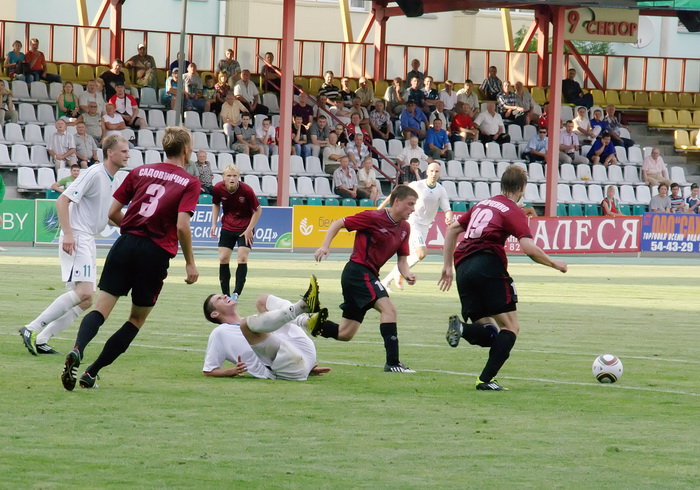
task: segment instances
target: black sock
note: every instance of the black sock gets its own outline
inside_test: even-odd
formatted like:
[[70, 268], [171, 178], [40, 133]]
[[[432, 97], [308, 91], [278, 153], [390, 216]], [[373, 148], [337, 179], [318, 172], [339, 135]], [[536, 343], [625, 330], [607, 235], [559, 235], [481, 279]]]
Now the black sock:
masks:
[[498, 332], [497, 328], [485, 328], [483, 324], [479, 323], [468, 324], [466, 323], [462, 323], [462, 338], [463, 338], [473, 345], [478, 345], [484, 347], [491, 347]]
[[380, 332], [384, 340], [384, 344], [386, 352], [386, 363], [389, 365], [394, 366], [399, 364], [399, 344], [397, 336], [397, 325], [394, 321], [393, 323], [380, 323]]
[[327, 320], [322, 325], [317, 335], [319, 334], [323, 337], [328, 338], [338, 339], [339, 324], [331, 321]]
[[247, 272], [248, 268], [247, 263], [239, 263], [236, 270], [235, 277], [235, 284], [234, 293], [241, 295], [246, 280]]
[[501, 330], [493, 342], [489, 354], [489, 358], [479, 378], [482, 382], [488, 382], [495, 377], [502, 366], [509, 357], [512, 348], [516, 340], [516, 335], [512, 332], [508, 330]]
[[77, 336], [75, 344], [75, 348], [79, 349], [82, 359], [84, 350], [89, 343], [97, 334], [101, 326], [105, 320], [104, 316], [99, 311], [93, 310], [82, 319]]
[[133, 323], [127, 321], [122, 327], [111, 336], [105, 344], [102, 351], [96, 361], [85, 371], [92, 376], [96, 376], [101, 368], [108, 366], [122, 354], [126, 351], [130, 344], [136, 336], [139, 330]]
[[219, 277], [222, 293], [227, 296], [230, 296], [230, 281], [231, 277], [230, 268], [229, 264], [220, 264], [219, 269]]

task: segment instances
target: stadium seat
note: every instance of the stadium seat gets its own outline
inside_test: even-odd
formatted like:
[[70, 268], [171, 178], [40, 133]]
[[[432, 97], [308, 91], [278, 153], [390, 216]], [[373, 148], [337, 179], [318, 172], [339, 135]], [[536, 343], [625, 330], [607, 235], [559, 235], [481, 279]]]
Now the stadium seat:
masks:
[[[310, 175], [318, 177], [325, 176], [329, 175], [322, 168], [320, 159], [318, 157], [308, 156], [306, 159], [306, 175]], [[290, 158], [291, 166], [293, 168], [297, 168], [301, 165], [303, 168], [304, 164], [301, 157], [293, 154]]]
[[324, 201], [324, 205], [327, 206], [340, 206], [340, 202], [338, 198], [326, 198]]
[[27, 124], [24, 129], [24, 137], [25, 141], [29, 144], [40, 145], [45, 145], [46, 143], [43, 138], [42, 132], [40, 126], [36, 124]]
[[325, 198], [331, 198], [338, 197], [332, 190], [330, 186], [330, 180], [326, 177], [316, 177], [314, 180], [314, 185], [315, 193]]
[[537, 163], [530, 163], [528, 166], [528, 172], [529, 178], [527, 179], [531, 182], [540, 183], [546, 181], [545, 168], [543, 164]]
[[217, 152], [228, 152], [229, 148], [227, 143], [225, 134], [221, 132], [215, 131], [210, 134], [210, 150]]
[[589, 91], [593, 97], [593, 103], [598, 106], [605, 106], [606, 104], [606, 96], [604, 90], [593, 89]]
[[485, 149], [483, 143], [477, 141], [470, 144], [469, 152], [470, 158], [476, 160], [485, 160], [486, 158]]
[[539, 204], [544, 202], [544, 199], [540, 195], [539, 190], [537, 185], [533, 183], [528, 183], [525, 190], [524, 199], [527, 202], [535, 204]]
[[603, 105], [614, 105], [619, 106], [620, 104], [619, 94], [617, 90], [606, 90], [605, 93], [605, 104], [600, 104]]
[[25, 142], [24, 136], [20, 125], [16, 123], [6, 123], [5, 125], [4, 132], [5, 140], [13, 144], [24, 144]]
[[649, 102], [649, 94], [645, 91], [636, 91], [634, 94], [634, 106], [638, 108], [649, 108], [650, 103]]
[[637, 204], [641, 204], [637, 199], [635, 193], [634, 187], [630, 185], [621, 185], [619, 190], [620, 194], [620, 202], [626, 204], [632, 205]]
[[520, 157], [517, 149], [516, 148], [515, 144], [511, 143], [504, 143], [502, 146], [502, 158], [513, 163], [522, 162], [526, 161]]
[[457, 141], [453, 143], [454, 155], [455, 159], [459, 160], [464, 161], [470, 158], [468, 150], [468, 147], [466, 143], [462, 141]]
[[144, 160], [144, 164], [161, 163], [162, 161], [162, 157], [159, 151], [150, 149], [152, 150], [146, 150], [145, 153]]
[[601, 203], [604, 198], [603, 187], [596, 184], [592, 184], [587, 187], [588, 193], [589, 201], [595, 203]]
[[244, 175], [243, 178], [244, 183], [248, 184], [252, 188], [254, 193], [258, 196], [267, 196], [262, 190], [259, 177], [256, 175]]
[[647, 205], [650, 203], [651, 197], [651, 191], [649, 187], [645, 185], [641, 185], [636, 187], [636, 198], [637, 202]]
[[512, 164], [508, 161], [503, 161], [503, 160], [496, 163], [496, 172], [497, 176], [500, 180], [502, 176], [505, 172], [511, 165]]
[[343, 198], [342, 201], [342, 206], [357, 206], [357, 202], [355, 199], [351, 198]]
[[324, 205], [323, 204], [323, 200], [319, 197], [315, 196], [309, 196], [307, 200], [307, 205], [320, 206]]
[[374, 138], [372, 141], [372, 145], [377, 153], [387, 156], [388, 154], [388, 150], [387, 145], [385, 140], [378, 138]]
[[601, 212], [600, 205], [591, 203], [585, 205], [585, 215], [588, 216], [601, 216]]
[[571, 188], [569, 185], [560, 183], [558, 186], [557, 198], [558, 202], [568, 204], [575, 202], [571, 193]]
[[538, 87], [536, 86], [531, 88], [531, 95], [534, 101], [540, 106], [544, 104], [544, 102], [548, 100], [546, 94], [544, 87]]
[[647, 212], [648, 210], [648, 206], [646, 205], [635, 205], [634, 204], [632, 213], [636, 216], [640, 216]]
[[199, 204], [211, 204], [213, 203], [213, 199], [211, 195], [207, 194], [200, 194], [198, 201]]
[[689, 128], [693, 127], [693, 116], [690, 111], [682, 109], [677, 111], [678, 123], [679, 127]]
[[293, 80], [294, 85], [298, 86], [300, 88], [305, 92], [309, 92], [309, 82], [307, 78], [306, 77], [296, 76]]
[[606, 167], [602, 164], [592, 165], [592, 182], [600, 183], [604, 185], [608, 183], [608, 176]]
[[265, 175], [275, 175], [276, 173], [271, 170], [269, 161], [266, 155], [258, 154], [253, 156], [253, 169], [256, 174]]
[[569, 204], [567, 209], [568, 213], [568, 216], [575, 217], [585, 216], [584, 215], [584, 209], [582, 204], [572, 203], [570, 204]]
[[204, 150], [208, 151], [210, 149], [208, 141], [207, 136], [204, 132], [198, 131], [193, 131], [192, 134], [193, 139], [193, 143], [195, 150]]
[[473, 202], [478, 201], [474, 194], [473, 186], [471, 182], [462, 181], [458, 183], [458, 195], [460, 199], [469, 202]]
[[273, 174], [278, 174], [279, 164], [279, 155], [275, 154], [275, 155], [270, 156], [269, 161], [270, 168]]
[[147, 108], [163, 110], [166, 106], [159, 102], [157, 92], [151, 87], [143, 87], [140, 93], [139, 106], [145, 109]]
[[623, 169], [623, 175], [625, 183], [632, 185], [642, 185], [643, 183], [639, 176], [639, 172], [637, 168], [632, 166], [625, 166]]
[[560, 202], [558, 203], [557, 204], [557, 216], [560, 217], [564, 217], [568, 216], [567, 211], [567, 205], [564, 203]]
[[619, 108], [624, 109], [635, 107], [634, 94], [632, 91], [626, 90], [621, 90], [619, 94], [620, 101]]
[[567, 183], [571, 184], [584, 182], [576, 175], [576, 170], [572, 164], [561, 164], [559, 167], [560, 176], [559, 181], [563, 183]]
[[241, 153], [235, 154], [235, 163], [239, 170], [242, 175], [257, 174], [253, 169], [251, 163], [249, 155]]
[[195, 111], [184, 111], [184, 121], [185, 127], [191, 130], [202, 130], [202, 127], [199, 113]]
[[453, 212], [467, 212], [468, 208], [467, 204], [463, 201], [455, 201], [451, 203], [451, 207]]
[[688, 150], [691, 146], [688, 131], [684, 130], [674, 130], [674, 148], [677, 150]]
[[485, 145], [486, 147], [486, 158], [490, 160], [497, 161], [502, 160], [503, 158], [501, 153], [501, 149], [499, 144], [495, 142], [490, 142]]
[[649, 107], [659, 109], [665, 108], [665, 104], [663, 94], [660, 92], [649, 92]]
[[517, 124], [509, 124], [507, 130], [510, 137], [511, 142], [515, 143], [526, 142], [523, 137], [522, 128]]
[[622, 167], [618, 165], [610, 165], [608, 168], [608, 181], [612, 183], [617, 185], [622, 184], [625, 182], [622, 171]]
[[279, 104], [278, 99], [276, 94], [272, 93], [263, 93], [262, 96], [262, 104], [266, 106], [272, 114], [279, 114], [280, 112]]
[[278, 189], [278, 184], [277, 177], [273, 175], [263, 175], [262, 178], [262, 183], [261, 188], [264, 194], [270, 197], [277, 197]]
[[627, 156], [629, 163], [639, 166], [643, 163], [643, 155], [640, 147], [636, 146], [633, 146], [627, 149]]
[[498, 181], [500, 180], [495, 171], [495, 167], [494, 162], [490, 161], [482, 161], [480, 165], [480, 174], [482, 179], [490, 181]]
[[371, 199], [367, 198], [361, 198], [359, 202], [359, 206], [364, 207], [373, 207], [375, 206], [375, 202]]
[[153, 132], [148, 129], [139, 129], [137, 135], [137, 140], [138, 146], [135, 148], [144, 149], [156, 149], [157, 147], [154, 138]]
[[693, 110], [695, 106], [694, 101], [694, 94], [685, 92], [680, 94], [679, 95], [679, 107], [683, 109]]
[[30, 83], [29, 87], [31, 98], [36, 100], [41, 103], [56, 103], [56, 99], [50, 96], [47, 90], [47, 86], [44, 82], [38, 81]]
[[46, 147], [42, 145], [32, 145], [30, 152], [30, 158], [34, 165], [41, 167], [49, 167], [53, 168], [54, 166], [49, 157]]
[[31, 97], [29, 92], [29, 88], [28, 84], [24, 81], [20, 80], [13, 80], [11, 84], [11, 90], [14, 102], [37, 102], [37, 100]]
[[304, 166], [303, 160], [300, 158], [296, 159], [292, 159], [290, 162], [290, 175], [295, 176], [299, 176], [308, 175]]
[[491, 197], [490, 192], [490, 188], [487, 182], [474, 182], [474, 195], [477, 201], [480, 201]]
[[304, 204], [304, 201], [302, 197], [296, 196], [290, 196], [289, 199], [289, 206], [293, 206], [302, 205]]
[[319, 92], [321, 86], [324, 82], [324, 79], [319, 77], [311, 77], [309, 81], [309, 84], [307, 92], [311, 95], [313, 96], [317, 96]]
[[481, 180], [481, 176], [478, 163], [472, 160], [467, 160], [464, 164], [464, 174], [466, 179], [469, 180], [476, 181]]
[[501, 187], [500, 182], [492, 182], [490, 185], [490, 192], [491, 196], [496, 196], [501, 194]]
[[313, 185], [313, 181], [310, 177], [302, 176], [297, 179], [297, 191], [300, 196], [313, 197], [323, 197], [316, 193]]
[[627, 216], [633, 215], [632, 214], [632, 206], [625, 204], [620, 203], [618, 206], [618, 211], [623, 214]]
[[36, 124], [44, 124], [39, 122], [36, 116], [35, 110], [35, 106], [31, 104], [27, 103], [17, 103], [18, 116], [18, 120], [19, 124], [25, 124], [29, 123]]
[[[46, 104], [39, 104], [37, 107], [37, 118], [40, 124], [53, 125], [56, 120], [54, 107], [50, 105]], [[75, 127], [73, 126], [69, 126], [69, 130]]]
[[455, 183], [456, 182], [450, 181], [441, 182], [447, 193], [447, 195], [450, 201], [459, 200], [460, 200]]
[[388, 142], [388, 156], [395, 159], [403, 150], [403, 146], [401, 141], [396, 139], [390, 139]]
[[465, 180], [464, 172], [462, 163], [457, 160], [451, 160], [447, 162], [447, 172], [442, 172], [441, 177], [442, 180]]
[[64, 64], [59, 65], [59, 74], [63, 82], [69, 81], [73, 83], [78, 82], [79, 78], [75, 66], [71, 64]]
[[148, 111], [147, 116], [148, 122], [148, 126], [155, 129], [164, 129], [166, 126], [164, 116], [162, 111], [157, 109], [152, 109]]
[[129, 159], [126, 168], [133, 169], [143, 164], [143, 155], [141, 151], [136, 149], [129, 149]]
[[46, 189], [44, 187], [39, 185], [36, 179], [36, 175], [33, 169], [25, 166], [20, 166], [17, 170], [17, 191], [21, 193], [26, 192], [33, 192], [42, 191]]
[[661, 127], [666, 128], [675, 128], [679, 126], [678, 116], [676, 110], [672, 109], [664, 109], [662, 113], [663, 121]]
[[667, 92], [664, 96], [664, 107], [667, 108], [680, 109], [679, 94], [675, 92]]
[[670, 181], [677, 183], [681, 186], [691, 185], [691, 183], [686, 180], [684, 169], [680, 167], [675, 166], [670, 168]]

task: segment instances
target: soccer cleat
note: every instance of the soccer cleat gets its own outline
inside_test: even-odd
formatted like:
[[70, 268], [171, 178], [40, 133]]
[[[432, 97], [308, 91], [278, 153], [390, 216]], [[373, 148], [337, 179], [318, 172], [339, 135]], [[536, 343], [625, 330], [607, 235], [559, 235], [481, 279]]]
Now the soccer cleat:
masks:
[[385, 364], [384, 369], [385, 372], [410, 373], [415, 373], [416, 371], [408, 367], [404, 364], [403, 363], [399, 363], [395, 365], [393, 365]]
[[235, 293], [232, 293], [230, 297], [233, 301], [237, 303], [238, 302], [239, 294], [234, 292]]
[[64, 368], [61, 378], [64, 388], [69, 391], [72, 391], [75, 387], [78, 374], [78, 367], [80, 366], [81, 356], [80, 351], [75, 347], [67, 356], [65, 361]]
[[54, 349], [46, 343], [42, 344], [37, 344], [36, 347], [38, 354], [60, 354], [59, 352]]
[[448, 324], [448, 328], [446, 332], [446, 339], [448, 343], [451, 347], [456, 348], [460, 341], [462, 334], [463, 330], [462, 323], [457, 315], [449, 316]]
[[495, 391], [508, 391], [508, 389], [502, 386], [494, 379], [493, 379], [487, 383], [483, 382], [477, 378], [476, 385], [476, 390]]
[[315, 337], [319, 334], [323, 324], [328, 318], [328, 308], [321, 308], [319, 312], [314, 314], [310, 315], [307, 322], [307, 329], [310, 335]]
[[20, 327], [19, 332], [22, 337], [25, 346], [29, 352], [31, 354], [35, 356], [38, 355], [36, 343], [37, 333], [25, 327]]
[[320, 311], [319, 294], [319, 288], [316, 276], [312, 274], [310, 278], [310, 284], [307, 292], [303, 295], [302, 299], [307, 305], [309, 309], [309, 313], [316, 313]]
[[96, 384], [96, 380], [99, 379], [99, 375], [92, 377], [88, 372], [84, 372], [79, 379], [79, 383], [81, 387], [87, 389], [94, 388], [98, 388], [100, 387]]

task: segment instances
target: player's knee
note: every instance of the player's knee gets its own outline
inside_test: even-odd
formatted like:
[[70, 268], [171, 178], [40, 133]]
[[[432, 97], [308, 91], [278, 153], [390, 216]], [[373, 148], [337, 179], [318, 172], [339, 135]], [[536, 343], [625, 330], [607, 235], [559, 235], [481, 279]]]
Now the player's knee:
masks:
[[81, 297], [81, 302], [77, 305], [79, 306], [81, 310], [85, 311], [89, 309], [93, 304], [93, 299], [92, 295], [90, 295], [86, 297]]
[[269, 294], [262, 294], [257, 298], [256, 303], [256, 308], [259, 313], [262, 313], [267, 311], [266, 303], [269, 296]]

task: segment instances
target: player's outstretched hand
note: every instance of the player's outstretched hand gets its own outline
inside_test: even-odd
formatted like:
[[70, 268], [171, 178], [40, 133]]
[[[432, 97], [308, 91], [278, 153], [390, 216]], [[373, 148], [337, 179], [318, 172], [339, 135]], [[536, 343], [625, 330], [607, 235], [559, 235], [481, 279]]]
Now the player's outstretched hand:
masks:
[[415, 274], [413, 273], [411, 273], [406, 276], [404, 276], [404, 278], [407, 282], [408, 284], [412, 286], [415, 285], [417, 278]]
[[199, 274], [198, 270], [195, 264], [187, 264], [186, 267], [186, 272], [187, 276], [185, 280], [186, 284], [192, 284], [196, 282], [198, 280]]
[[453, 281], [453, 271], [451, 267], [449, 268], [443, 268], [440, 279], [438, 285], [441, 291], [448, 291], [450, 288]]
[[566, 273], [568, 270], [568, 266], [566, 262], [562, 260], [553, 260], [554, 268], [562, 272], [562, 273]]
[[317, 262], [321, 262], [323, 259], [328, 257], [329, 256], [329, 252], [328, 248], [322, 247], [320, 247], [314, 254], [314, 258]]
[[253, 245], [254, 234], [253, 230], [247, 230], [243, 233], [244, 239], [245, 237], [246, 244], [249, 248]]
[[327, 367], [319, 367], [317, 363], [312, 369], [309, 374], [311, 376], [321, 376], [331, 371], [331, 368]]

